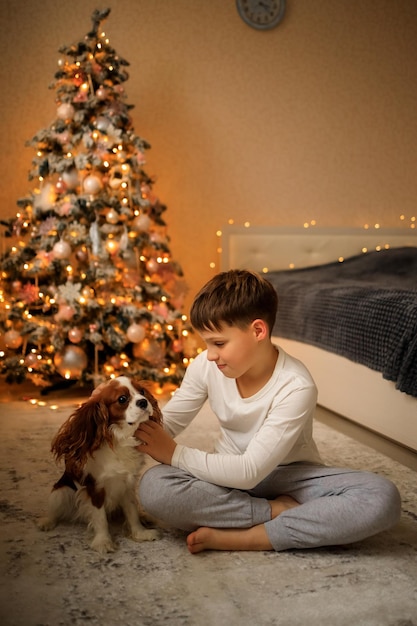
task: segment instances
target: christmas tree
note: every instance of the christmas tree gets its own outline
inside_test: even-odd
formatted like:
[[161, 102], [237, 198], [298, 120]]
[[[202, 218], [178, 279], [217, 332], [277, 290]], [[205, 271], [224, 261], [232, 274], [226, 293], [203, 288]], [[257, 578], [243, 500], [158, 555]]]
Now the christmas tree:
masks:
[[162, 216], [166, 208], [153, 193], [153, 181], [144, 170], [144, 154], [150, 144], [135, 134], [123, 84], [128, 79], [127, 62], [116, 53], [102, 29], [102, 23], [111, 11], [93, 11], [92, 28], [80, 43], [61, 48], [55, 80], [51, 86], [56, 92], [56, 117], [49, 127], [38, 132], [29, 143], [36, 151], [28, 177], [37, 184], [30, 194], [17, 202], [19, 209], [14, 218], [2, 220], [6, 236], [14, 239], [1, 257], [0, 312], [0, 372], [8, 383], [29, 380], [47, 389], [76, 383], [92, 386], [110, 377], [125, 373], [165, 385], [179, 383], [194, 352], [194, 343], [186, 316], [181, 313], [186, 288], [181, 268], [171, 257], [167, 228]]

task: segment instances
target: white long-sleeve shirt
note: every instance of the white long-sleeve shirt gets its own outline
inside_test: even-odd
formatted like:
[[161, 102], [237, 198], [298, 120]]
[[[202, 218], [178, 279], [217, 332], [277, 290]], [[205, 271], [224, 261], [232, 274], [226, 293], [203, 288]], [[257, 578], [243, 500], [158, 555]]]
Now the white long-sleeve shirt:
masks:
[[241, 398], [235, 379], [225, 377], [213, 362], [208, 361], [206, 352], [201, 353], [189, 366], [180, 387], [163, 410], [165, 429], [175, 438], [195, 417], [207, 399], [212, 410], [219, 420], [220, 432], [214, 454], [177, 444], [171, 464], [190, 473], [200, 479], [222, 486], [241, 489], [251, 489], [266, 477], [276, 466], [301, 461], [322, 463], [312, 435], [312, 425], [317, 396], [317, 389], [308, 371], [302, 363], [279, 348], [279, 354], [273, 374], [265, 386], [249, 398]]

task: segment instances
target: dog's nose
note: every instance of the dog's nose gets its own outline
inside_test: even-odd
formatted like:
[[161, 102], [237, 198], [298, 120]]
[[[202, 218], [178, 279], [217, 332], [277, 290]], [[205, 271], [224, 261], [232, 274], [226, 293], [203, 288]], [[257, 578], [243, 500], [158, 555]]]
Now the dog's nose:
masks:
[[145, 398], [136, 401], [136, 406], [141, 409], [145, 411], [148, 407], [148, 402]]

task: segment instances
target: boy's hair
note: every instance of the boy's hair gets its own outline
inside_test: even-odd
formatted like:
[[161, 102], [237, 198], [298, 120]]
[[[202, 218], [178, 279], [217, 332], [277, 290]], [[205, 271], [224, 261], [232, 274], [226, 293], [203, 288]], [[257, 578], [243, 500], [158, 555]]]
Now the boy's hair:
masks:
[[278, 297], [275, 289], [270, 282], [258, 274], [247, 270], [230, 270], [216, 275], [198, 292], [191, 307], [190, 316], [191, 323], [197, 331], [210, 330], [220, 330], [223, 324], [244, 328], [256, 319], [262, 319], [268, 325], [270, 337], [275, 323], [278, 305]]

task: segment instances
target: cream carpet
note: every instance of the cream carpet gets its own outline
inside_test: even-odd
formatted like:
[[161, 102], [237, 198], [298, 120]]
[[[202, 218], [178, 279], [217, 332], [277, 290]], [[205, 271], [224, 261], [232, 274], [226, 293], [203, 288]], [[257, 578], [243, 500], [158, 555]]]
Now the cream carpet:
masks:
[[[417, 626], [417, 489], [415, 472], [318, 422], [315, 428], [316, 439], [326, 463], [371, 470], [394, 479], [403, 496], [403, 513], [401, 521], [395, 529], [354, 545], [326, 549], [280, 553], [208, 552], [193, 556], [186, 551], [184, 534], [166, 530], [158, 542], [137, 544], [122, 536], [121, 524], [116, 520], [111, 529], [120, 540], [118, 552], [101, 557], [88, 547], [86, 528], [80, 525], [63, 525], [48, 533], [41, 533], [35, 525], [36, 519], [45, 512], [46, 500], [53, 482], [60, 474], [49, 452], [50, 442], [59, 425], [77, 405], [72, 397], [47, 398], [45, 408], [16, 398], [22, 393], [6, 390], [1, 395], [7, 402], [0, 403], [0, 495], [1, 543], [0, 562], [0, 625], [5, 626], [62, 626], [84, 624], [136, 626], [208, 626], [212, 625], [297, 626]], [[191, 444], [208, 449], [215, 433], [213, 417], [206, 407], [182, 438]]]

